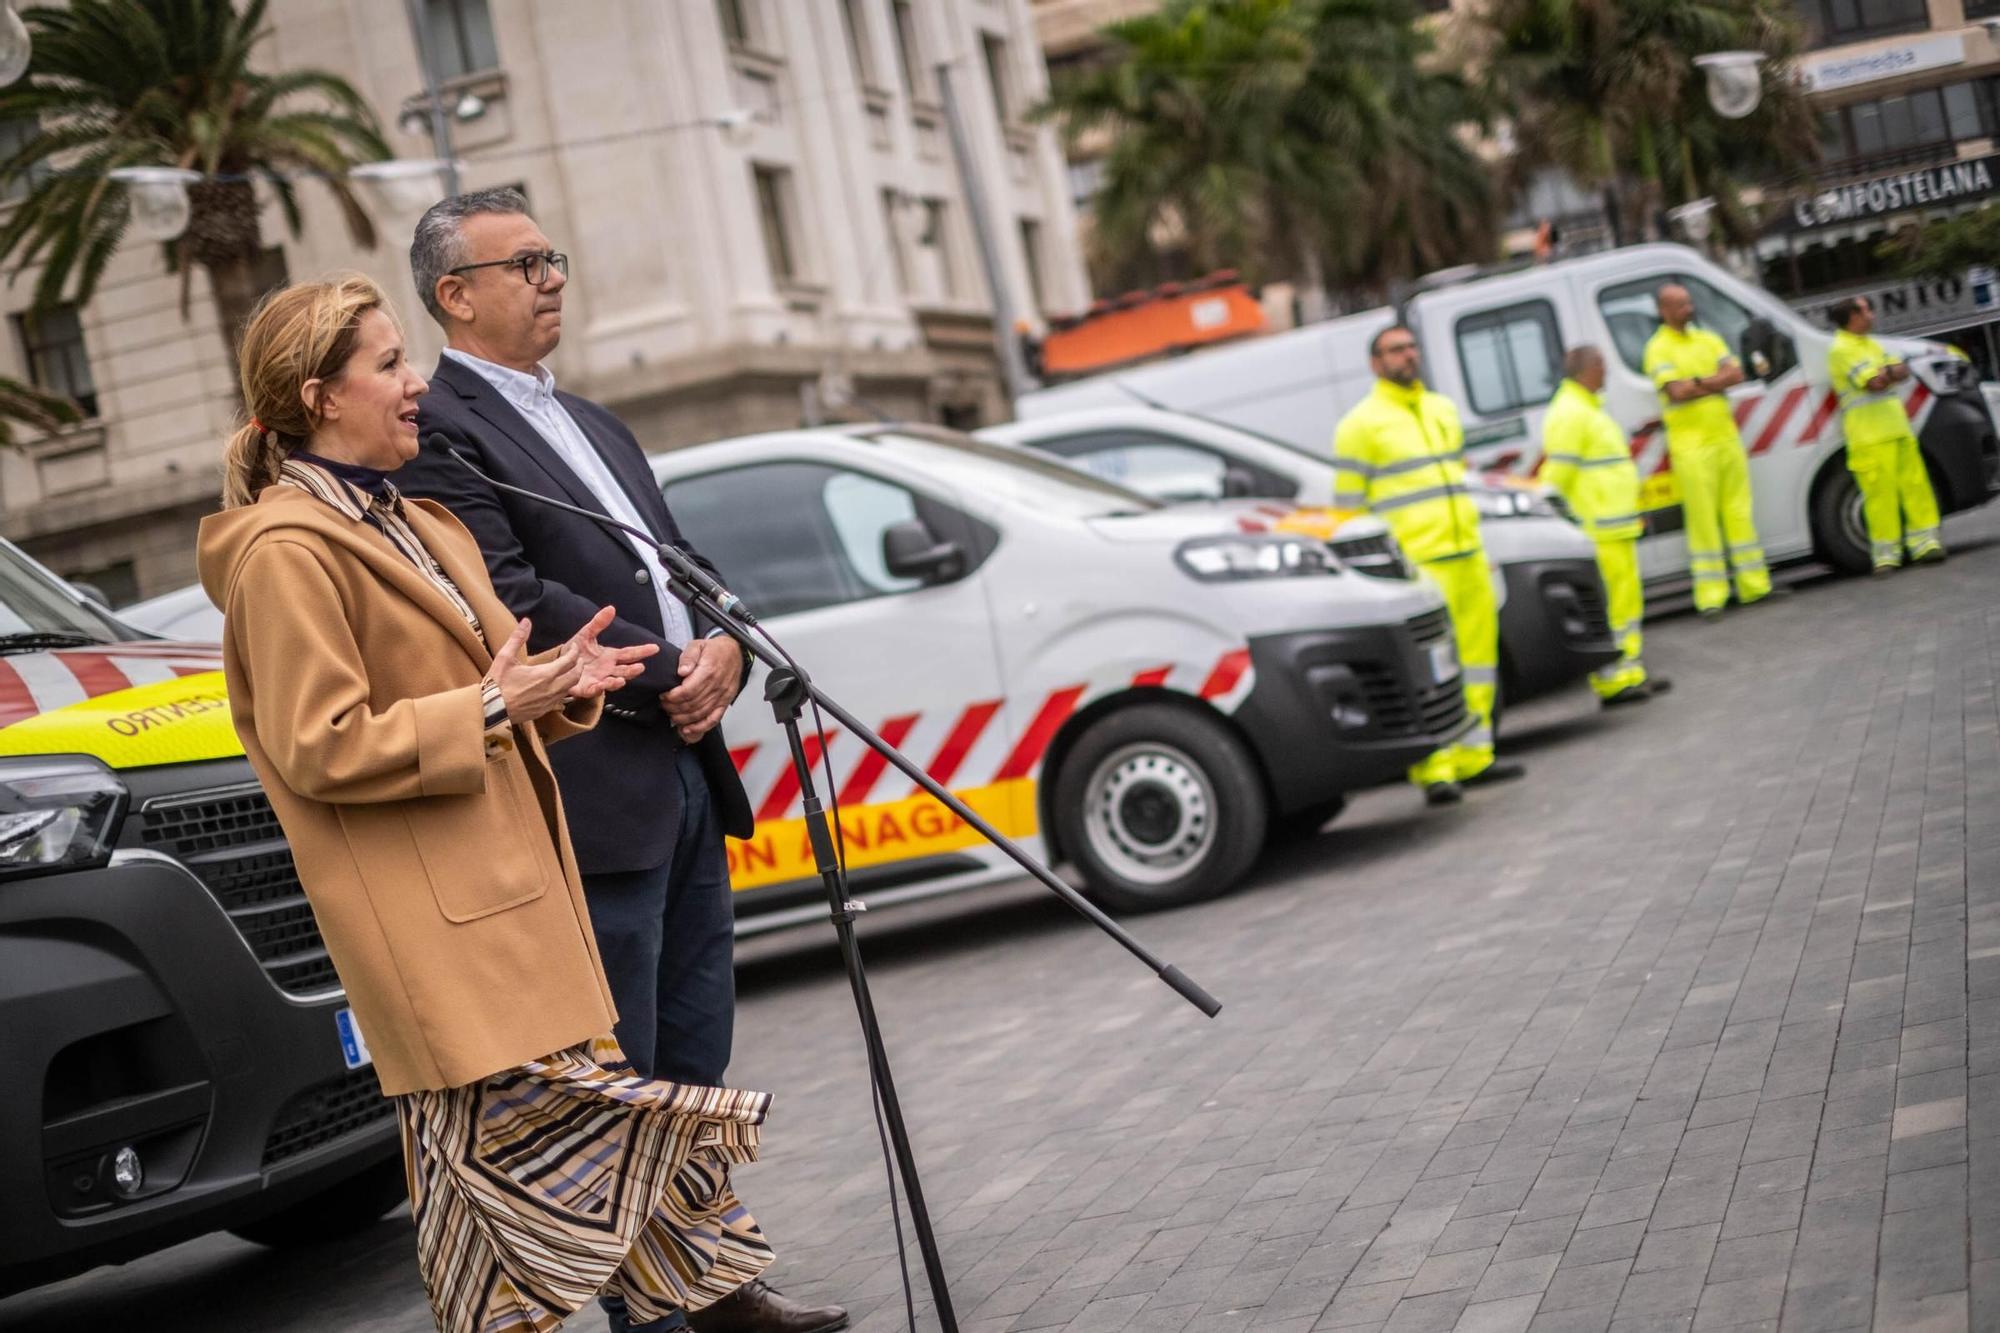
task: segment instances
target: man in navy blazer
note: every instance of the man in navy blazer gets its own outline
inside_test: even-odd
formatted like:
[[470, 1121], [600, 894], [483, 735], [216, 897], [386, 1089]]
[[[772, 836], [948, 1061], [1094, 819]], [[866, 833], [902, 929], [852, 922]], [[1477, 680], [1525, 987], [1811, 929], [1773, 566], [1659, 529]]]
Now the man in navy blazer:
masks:
[[[551, 750], [602, 960], [619, 1012], [616, 1036], [640, 1075], [722, 1086], [734, 1028], [733, 919], [723, 835], [749, 837], [754, 817], [717, 723], [742, 686], [749, 662], [740, 648], [671, 596], [652, 544], [492, 487], [469, 469], [428, 450], [396, 474], [399, 490], [443, 502], [477, 538], [502, 601], [531, 626], [530, 646], [537, 651], [564, 641], [605, 603], [618, 615], [599, 638], [609, 644], [659, 643], [662, 649], [624, 689], [597, 729]], [[418, 409], [418, 426], [494, 479], [592, 510], [686, 547], [632, 433], [603, 406], [558, 390], [542, 362], [559, 342], [568, 262], [534, 223], [519, 192], [502, 189], [457, 196], [432, 207], [418, 224], [410, 255], [417, 291], [447, 334], [447, 346]], [[758, 1281], [692, 1317], [700, 1333], [824, 1333], [847, 1326], [840, 1307], [806, 1307]], [[687, 1327], [681, 1316], [634, 1326], [614, 1297], [605, 1301], [614, 1333]]]

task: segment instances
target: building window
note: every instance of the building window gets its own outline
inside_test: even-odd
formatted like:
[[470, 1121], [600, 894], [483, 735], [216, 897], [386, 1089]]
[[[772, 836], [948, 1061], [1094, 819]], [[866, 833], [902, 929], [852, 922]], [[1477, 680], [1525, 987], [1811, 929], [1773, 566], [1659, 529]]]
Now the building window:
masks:
[[99, 406], [77, 307], [67, 304], [40, 311], [29, 310], [13, 316], [16, 332], [24, 352], [31, 383], [45, 391], [66, 395], [77, 402], [86, 418], [98, 417]]
[[[30, 116], [0, 121], [0, 160], [10, 159], [41, 133], [39, 120]], [[46, 162], [37, 162], [26, 171], [12, 178], [0, 193], [0, 204], [9, 204], [21, 201], [50, 173]]]
[[1800, 10], [1817, 46], [1835, 45], [1862, 38], [1925, 30], [1930, 26], [1926, 0], [1801, 0]]
[[1012, 122], [1011, 89], [1007, 51], [1005, 40], [991, 33], [982, 33], [981, 44], [989, 86], [998, 120], [1004, 126]]
[[1920, 155], [1931, 156], [1958, 142], [2000, 134], [2000, 75], [1851, 104], [1822, 114], [1823, 154], [1830, 163], [1837, 164]]
[[439, 79], [450, 80], [497, 69], [499, 65], [497, 47], [487, 0], [425, 0], [430, 32], [433, 59]]
[[795, 283], [802, 277], [797, 262], [796, 235], [791, 224], [791, 173], [786, 169], [756, 165], [753, 174], [763, 238], [772, 277], [780, 285]]
[[859, 88], [870, 88], [875, 83], [868, 39], [868, 29], [863, 0], [841, 0], [841, 16], [854, 77]]
[[917, 248], [927, 271], [929, 293], [940, 299], [954, 299], [958, 294], [954, 260], [948, 233], [948, 217], [946, 201], [936, 198], [920, 200], [924, 224], [917, 240]]
[[892, 188], [886, 188], [881, 191], [882, 214], [898, 290], [901, 295], [908, 297], [912, 292], [912, 279], [908, 256], [905, 250], [902, 221], [903, 209], [899, 192]]
[[1469, 398], [1475, 411], [1485, 415], [1503, 414], [1541, 405], [1549, 400], [1558, 384], [1561, 342], [1553, 309], [1546, 301], [1530, 301], [1461, 319], [1456, 330], [1460, 363], [1464, 367]]
[[751, 6], [752, 0], [717, 0], [718, 13], [725, 38], [733, 47], [754, 47], [757, 34], [754, 27]]
[[2000, 17], [2000, 0], [1965, 0], [1964, 13], [1966, 20], [1973, 21], [1987, 17]]
[[892, 9], [898, 49], [900, 71], [906, 95], [913, 100], [923, 98], [929, 86], [923, 66], [922, 49], [918, 39], [913, 9], [908, 0], [893, 0]]
[[1024, 218], [1019, 221], [1020, 238], [1025, 260], [1031, 295], [1038, 311], [1046, 310], [1048, 305], [1044, 282], [1042, 255], [1042, 231], [1040, 221]]

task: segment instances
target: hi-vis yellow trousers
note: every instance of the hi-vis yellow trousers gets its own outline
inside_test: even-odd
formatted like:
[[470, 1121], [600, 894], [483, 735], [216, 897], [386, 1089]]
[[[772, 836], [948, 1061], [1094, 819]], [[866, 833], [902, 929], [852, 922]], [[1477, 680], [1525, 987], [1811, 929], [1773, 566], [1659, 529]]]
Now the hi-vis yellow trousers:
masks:
[[1732, 435], [1695, 441], [1669, 441], [1672, 470], [1680, 492], [1695, 606], [1702, 611], [1718, 610], [1728, 601], [1732, 571], [1738, 601], [1747, 605], [1771, 593], [1771, 582], [1753, 519], [1752, 492], [1744, 446]]
[[1493, 710], [1498, 686], [1498, 607], [1493, 591], [1490, 567], [1482, 549], [1457, 558], [1421, 563], [1420, 568], [1444, 596], [1453, 628], [1467, 708], [1476, 721], [1474, 727], [1456, 742], [1439, 749], [1409, 770], [1410, 780], [1420, 786], [1468, 779], [1490, 766], [1494, 760]]
[[1620, 659], [1594, 671], [1588, 679], [1592, 689], [1600, 698], [1608, 698], [1646, 682], [1647, 676], [1641, 660], [1644, 593], [1635, 537], [1598, 538], [1595, 543], [1598, 567], [1606, 589], [1608, 620], [1622, 653]]

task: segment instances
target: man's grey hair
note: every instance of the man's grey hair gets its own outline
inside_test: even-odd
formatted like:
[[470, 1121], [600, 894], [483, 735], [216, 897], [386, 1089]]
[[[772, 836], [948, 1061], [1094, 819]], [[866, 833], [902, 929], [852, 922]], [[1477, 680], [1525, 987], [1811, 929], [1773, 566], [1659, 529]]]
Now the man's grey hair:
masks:
[[1592, 367], [1602, 363], [1604, 359], [1603, 354], [1599, 348], [1592, 344], [1581, 344], [1566, 350], [1562, 365], [1565, 376], [1575, 380]]
[[410, 250], [410, 265], [417, 292], [428, 312], [442, 326], [448, 317], [436, 299], [436, 283], [451, 270], [469, 262], [462, 223], [471, 217], [489, 214], [525, 215], [529, 212], [526, 198], [518, 189], [503, 187], [451, 196], [431, 206], [417, 223]]

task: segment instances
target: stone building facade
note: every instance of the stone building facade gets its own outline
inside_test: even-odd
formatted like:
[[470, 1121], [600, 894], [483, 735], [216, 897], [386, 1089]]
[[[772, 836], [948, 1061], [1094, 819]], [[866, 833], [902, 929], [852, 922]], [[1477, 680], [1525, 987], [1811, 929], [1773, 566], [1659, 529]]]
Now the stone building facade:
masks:
[[[1007, 415], [985, 274], [940, 95], [938, 65], [948, 61], [1010, 305], [1031, 322], [1089, 304], [1061, 155], [1051, 131], [1028, 122], [1047, 82], [1026, 0], [426, 0], [464, 188], [520, 185], [543, 228], [572, 259], [563, 342], [550, 364], [560, 384], [613, 405], [655, 451], [866, 407], [896, 416], [971, 425]], [[64, 574], [93, 581], [117, 602], [190, 583], [196, 520], [215, 506], [218, 446], [238, 417], [229, 356], [203, 281], [195, 275], [186, 313], [159, 246], [126, 246], [87, 306], [31, 315], [26, 277], [1, 291], [0, 370], [77, 394], [91, 415], [85, 425], [0, 456], [0, 531]], [[348, 77], [373, 105], [402, 156], [430, 156], [429, 127], [416, 115], [422, 80], [404, 0], [274, 0], [263, 58], [273, 68], [313, 64]], [[383, 283], [405, 314], [416, 364], [432, 364], [442, 340], [413, 293], [404, 256], [415, 213], [377, 214], [383, 244], [355, 251], [326, 193], [304, 185], [305, 232], [288, 238], [274, 206], [264, 218], [274, 278], [359, 268]]]

